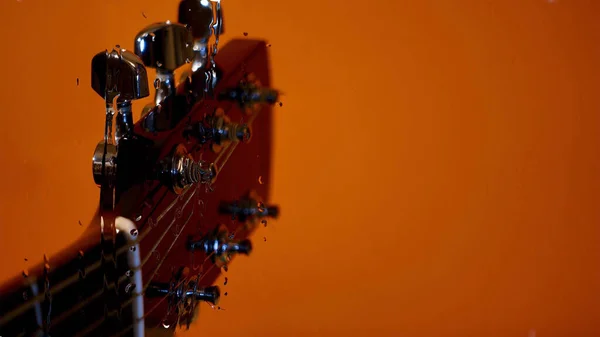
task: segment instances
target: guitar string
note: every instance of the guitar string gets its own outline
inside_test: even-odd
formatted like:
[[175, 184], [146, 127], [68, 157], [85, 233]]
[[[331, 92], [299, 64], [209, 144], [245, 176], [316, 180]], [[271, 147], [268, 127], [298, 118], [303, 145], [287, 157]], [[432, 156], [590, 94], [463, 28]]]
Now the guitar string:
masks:
[[[224, 166], [227, 162], [239, 142], [235, 142], [231, 147], [231, 151], [226, 150], [230, 147], [225, 148], [221, 153], [229, 152], [225, 158], [223, 165]], [[167, 298], [163, 297], [153, 308], [145, 312], [144, 318], [148, 316], [154, 310]], [[260, 110], [258, 110], [252, 115], [247, 124], [250, 126], [259, 114]], [[118, 337], [128, 332], [133, 326], [130, 326], [117, 333], [114, 337]], [[205, 276], [209, 274], [213, 267], [214, 269], [215, 264], [212, 264], [209, 268], [198, 280], [198, 282]], [[207, 256], [203, 262], [202, 267], [206, 261], [212, 254]], [[151, 280], [154, 276], [154, 274], [148, 282], [148, 285], [145, 286], [144, 291], [145, 291]], [[127, 304], [133, 300], [131, 299], [127, 301], [122, 305], [129, 305]], [[176, 285], [179, 286], [185, 279]], [[216, 165], [217, 160], [219, 157], [213, 162]], [[160, 327], [161, 323], [160, 323], [155, 327]], [[155, 274], [158, 269], [158, 266], [155, 270]], [[217, 176], [220, 171], [221, 170], [217, 171]], [[168, 311], [164, 316], [168, 315]], [[231, 143], [226, 144], [231, 146]], [[169, 249], [173, 246], [174, 242]], [[163, 260], [164, 262], [164, 257]], [[161, 263], [162, 265], [162, 260]], [[213, 307], [215, 306], [210, 306]]]
[[[88, 297], [83, 301], [79, 302], [76, 306], [63, 313], [54, 319], [55, 324], [61, 322], [68, 317], [78, 310], [84, 307], [92, 301], [101, 296], [104, 290], [102, 289]], [[162, 235], [151, 251], [154, 251], [158, 245], [175, 222], [178, 218], [174, 217], [168, 227], [164, 230]], [[173, 208], [174, 203], [180, 200], [179, 195], [166, 210], [166, 212], [161, 213], [156, 224], [158, 224], [160, 220], [169, 210]], [[130, 269], [132, 271], [136, 271], [142, 268], [147, 262], [150, 256], [149, 254], [147, 257], [138, 267]], [[190, 194], [181, 209], [184, 209], [195, 194], [196, 190], [195, 188], [194, 193]], [[138, 241], [138, 244], [145, 237], [147, 236], [152, 227], [151, 225], [150, 228], [142, 234]], [[124, 275], [119, 278], [118, 282], [120, 283], [126, 280], [129, 276]], [[131, 244], [121, 248], [120, 251], [126, 251]], [[110, 290], [114, 288], [114, 285], [110, 284], [108, 289]], [[184, 191], [185, 192], [181, 195], [185, 195], [189, 190], [189, 188]], [[135, 246], [135, 241], [131, 243]]]
[[[103, 293], [103, 290], [100, 290], [67, 312], [54, 319], [55, 324], [59, 323], [79, 309], [85, 307], [88, 303], [92, 301]], [[173, 241], [167, 252], [159, 264], [155, 269], [150, 279], [144, 287], [142, 293], [145, 292], [151, 281], [166, 258], [169, 252], [172, 248], [175, 242], [191, 218], [193, 210], [181, 230]], [[172, 202], [166, 210], [162, 212], [154, 226], [157, 226], [160, 221], [174, 206], [180, 198], [178, 198], [188, 193], [190, 189], [188, 186], [181, 195]], [[230, 145], [233, 143], [227, 143], [227, 147], [222, 151], [221, 155], [226, 152], [228, 153], [223, 164], [224, 167], [239, 142], [235, 142], [233, 146]], [[163, 232], [161, 236], [154, 246], [151, 251], [155, 250], [175, 222], [179, 218], [175, 217]], [[148, 230], [143, 232], [137, 242], [138, 243], [142, 241], [148, 234], [153, 227], [150, 225]], [[195, 189], [193, 193], [188, 197], [181, 209], [184, 209], [196, 193], [197, 189]], [[151, 255], [147, 255], [143, 262], [136, 268], [133, 270], [141, 269], [146, 264]], [[258, 114], [258, 110], [249, 120], [248, 125], [250, 126]], [[128, 249], [126, 246], [117, 251], [117, 256]], [[123, 276], [119, 279], [119, 283], [125, 280], [128, 276]], [[114, 286], [110, 284], [109, 288], [113, 288]], [[220, 158], [218, 156], [215, 162]], [[177, 211], [178, 214], [179, 209]]]
[[[43, 293], [37, 296], [24, 303], [1, 318], [0, 319], [0, 325], [3, 325], [12, 319], [26, 311], [44, 298]], [[53, 288], [53, 293], [56, 294], [65, 288], [75, 283], [78, 279], [78, 274], [73, 274], [72, 276], [56, 284]], [[177, 197], [157, 218], [154, 226], [156, 227], [160, 221], [174, 206], [178, 200]], [[92, 272], [101, 267], [101, 262], [99, 260], [90, 266], [85, 268], [87, 273]], [[138, 243], [139, 244], [143, 238], [147, 236], [149, 231], [153, 228], [153, 226], [148, 226], [150, 227], [148, 231], [144, 231], [137, 240], [133, 242], [133, 244]], [[215, 164], [228, 149], [231, 143], [227, 143], [223, 150], [217, 157], [214, 162]], [[117, 251], [117, 256], [124, 252], [129, 248], [123, 247]], [[180, 196], [184, 195], [190, 190], [186, 187]], [[168, 193], [168, 189], [163, 195], [163, 197]], [[225, 113], [230, 112], [229, 108]], [[143, 222], [146, 223], [148, 218]]]
[[[6, 323], [29, 309], [41, 300], [44, 296], [42, 295], [38, 295], [27, 302], [14, 309], [6, 315], [0, 319], [0, 325], [4, 325]], [[53, 289], [55, 293], [63, 289], [77, 281], [78, 274], [74, 274], [73, 276], [57, 284]], [[169, 206], [157, 219], [155, 226], [157, 226], [160, 220], [174, 205], [177, 201], [177, 197]], [[215, 160], [215, 162], [222, 157], [226, 150], [230, 147], [231, 143], [228, 143], [225, 149], [219, 154]], [[233, 152], [238, 142], [235, 142], [235, 144], [227, 156], [223, 165], [224, 166]], [[139, 239], [133, 242], [139, 244], [143, 238], [147, 236], [147, 233], [153, 228], [150, 226], [149, 230], [145, 232], [146, 235], [142, 234]], [[100, 267], [101, 262], [97, 262], [90, 267], [90, 271], [94, 271]], [[117, 256], [121, 255], [122, 253], [126, 251], [127, 247], [123, 247], [117, 251]], [[251, 123], [256, 117], [260, 111], [259, 109], [251, 118], [248, 124], [250, 125]], [[218, 177], [219, 169], [216, 176]], [[144, 223], [148, 220], [147, 218]], [[236, 69], [240, 67], [239, 65]], [[165, 195], [169, 192], [167, 191]]]

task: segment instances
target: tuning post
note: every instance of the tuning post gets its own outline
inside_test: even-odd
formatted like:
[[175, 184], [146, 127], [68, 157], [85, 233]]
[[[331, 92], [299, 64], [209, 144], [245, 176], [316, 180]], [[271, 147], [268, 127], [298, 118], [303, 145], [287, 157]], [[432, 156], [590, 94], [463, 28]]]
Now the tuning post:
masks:
[[249, 197], [236, 201], [224, 201], [219, 204], [219, 214], [231, 215], [234, 218], [236, 218], [240, 221], [244, 222], [250, 218], [263, 218], [267, 217], [276, 218], [279, 216], [279, 207], [275, 205], [267, 205], [254, 199]]
[[199, 250], [204, 252], [208, 256], [210, 256], [214, 264], [218, 260], [227, 262], [230, 254], [237, 254], [250, 255], [252, 251], [252, 244], [250, 240], [244, 240], [236, 241], [229, 238], [229, 234], [227, 231], [225, 226], [221, 225], [212, 233], [198, 240], [188, 239], [187, 245], [187, 249], [191, 251], [195, 251]]
[[213, 163], [209, 164], [203, 161], [195, 161], [183, 144], [179, 144], [173, 151], [173, 153], [161, 162], [158, 172], [159, 174], [159, 179], [171, 187], [175, 193], [179, 194], [188, 186], [199, 183], [204, 184], [211, 184], [215, 179], [217, 175], [217, 168]]
[[279, 96], [279, 91], [272, 89], [263, 87], [253, 74], [248, 74], [244, 80], [240, 81], [239, 85], [234, 88], [226, 89], [218, 95], [218, 99], [237, 102], [240, 107], [244, 110], [246, 114], [252, 114], [259, 108], [260, 104], [266, 103], [271, 105], [276, 103]]
[[184, 132], [184, 137], [194, 137], [200, 144], [204, 144], [210, 141], [215, 144], [220, 145], [226, 142], [242, 142], [247, 143], [250, 141], [252, 133], [250, 127], [246, 124], [230, 123], [225, 116], [209, 116], [202, 121], [189, 126]]
[[198, 287], [195, 282], [191, 281], [186, 284], [186, 282], [173, 282], [169, 283], [153, 282], [149, 285], [145, 292], [145, 296], [149, 298], [161, 298], [166, 297], [175, 303], [189, 299], [205, 301], [214, 305], [218, 305], [220, 298], [220, 288], [217, 286], [211, 286], [202, 288]]
[[[99, 53], [94, 56], [91, 63], [91, 85], [93, 90], [104, 99], [106, 110], [105, 130], [104, 139], [98, 143], [93, 156], [93, 174], [96, 184], [110, 183], [114, 182], [116, 171], [116, 161], [118, 145], [121, 140], [130, 138], [133, 134], [132, 101], [149, 96], [147, 73], [143, 62], [134, 54], [118, 47], [109, 52], [108, 50]], [[113, 137], [113, 127], [116, 129]]]

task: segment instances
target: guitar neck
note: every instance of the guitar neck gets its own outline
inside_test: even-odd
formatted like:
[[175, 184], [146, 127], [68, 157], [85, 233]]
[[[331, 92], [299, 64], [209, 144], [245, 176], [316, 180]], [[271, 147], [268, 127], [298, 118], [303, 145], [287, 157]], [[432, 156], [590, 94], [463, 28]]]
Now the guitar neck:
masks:
[[[85, 335], [96, 322], [101, 323], [104, 317], [104, 291], [105, 285], [102, 264], [102, 249], [98, 227], [92, 224], [80, 239], [56, 255], [15, 277], [4, 284], [0, 290], [0, 336], [31, 336], [51, 329], [53, 336], [70, 336]], [[114, 314], [125, 328], [131, 324], [131, 310], [124, 310]], [[127, 267], [127, 258], [125, 253], [117, 256], [117, 266], [125, 272]], [[117, 236], [116, 248], [123, 247], [126, 243], [122, 236]], [[118, 289], [124, 303], [129, 296], [125, 296], [123, 289]], [[115, 290], [109, 286], [109, 291]]]

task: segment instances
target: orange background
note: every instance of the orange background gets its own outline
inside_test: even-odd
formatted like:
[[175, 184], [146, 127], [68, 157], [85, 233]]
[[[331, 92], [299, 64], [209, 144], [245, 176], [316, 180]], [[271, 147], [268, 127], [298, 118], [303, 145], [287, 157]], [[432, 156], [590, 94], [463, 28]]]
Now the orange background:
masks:
[[[579, 0], [334, 1], [224, 0], [228, 39], [243, 36], [266, 38], [272, 45], [273, 85], [285, 91], [284, 106], [276, 109], [275, 152], [272, 199], [283, 208], [282, 219], [257, 233], [253, 256], [236, 260], [229, 272], [228, 296], [222, 302], [223, 312], [204, 307], [198, 323], [183, 336], [600, 336], [600, 211], [596, 205], [600, 191], [600, 19], [600, 2]], [[0, 58], [2, 69], [0, 155], [0, 257], [2, 281], [75, 240], [97, 206], [98, 190], [92, 180], [90, 162], [92, 151], [103, 133], [104, 103], [90, 88], [90, 59], [96, 52], [117, 44], [131, 50], [135, 33], [151, 22], [176, 18], [177, 0], [2, 0], [0, 8], [4, 46]]]

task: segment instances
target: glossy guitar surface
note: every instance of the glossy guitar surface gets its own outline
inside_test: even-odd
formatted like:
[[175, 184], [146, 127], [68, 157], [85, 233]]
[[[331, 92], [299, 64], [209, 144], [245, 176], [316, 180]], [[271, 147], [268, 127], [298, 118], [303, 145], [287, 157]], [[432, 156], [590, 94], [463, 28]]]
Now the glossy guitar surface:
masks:
[[[269, 203], [269, 188], [272, 148], [272, 106], [277, 98], [277, 92], [269, 88], [270, 81], [268, 49], [264, 40], [235, 39], [216, 50], [219, 34], [223, 32], [220, 4], [209, 9], [216, 12], [210, 27], [217, 40], [212, 48], [197, 31], [183, 24], [166, 22], [149, 26], [137, 35], [135, 54], [120, 48], [98, 53], [92, 61], [92, 87], [106, 102], [106, 123], [104, 139], [99, 142], [93, 157], [93, 177], [100, 190], [100, 206], [83, 237], [63, 252], [24, 272], [0, 287], [0, 336], [26, 336], [45, 333], [54, 336], [144, 336], [145, 332], [154, 329], [173, 332], [176, 327], [189, 327], [201, 306], [219, 310], [220, 289], [214, 282], [236, 255], [251, 255], [252, 242], [248, 239], [253, 230], [279, 214], [279, 208]], [[149, 95], [148, 80], [156, 89], [156, 104], [145, 109], [139, 121], [132, 123], [131, 101]], [[204, 2], [183, 0], [181, 6], [194, 11], [207, 11]], [[173, 72], [180, 67], [191, 67], [177, 84]], [[147, 78], [145, 67], [157, 67], [156, 80]], [[180, 13], [180, 22], [191, 21]], [[173, 40], [182, 41], [173, 51]]]

